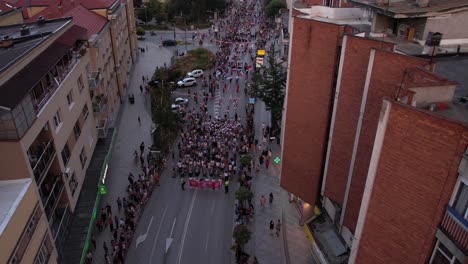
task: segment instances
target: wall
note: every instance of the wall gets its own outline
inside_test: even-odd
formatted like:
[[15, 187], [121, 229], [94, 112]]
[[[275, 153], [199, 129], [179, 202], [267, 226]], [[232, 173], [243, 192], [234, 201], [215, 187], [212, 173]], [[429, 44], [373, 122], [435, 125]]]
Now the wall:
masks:
[[432, 17], [427, 19], [426, 26], [422, 40], [426, 41], [425, 40], [429, 32], [439, 32], [443, 34], [442, 44], [454, 44], [458, 41], [451, 42], [448, 40], [458, 40], [462, 43], [468, 43], [468, 30], [466, 30], [468, 27], [468, 20], [467, 18], [468, 14], [468, 10], [463, 11], [444, 16], [436, 17]]
[[457, 177], [457, 170], [463, 153], [468, 145], [468, 127], [436, 116], [428, 112], [415, 109], [392, 101], [388, 119], [383, 137], [375, 140], [383, 143], [374, 146], [381, 149], [380, 157], [373, 155], [373, 162], [376, 171], [370, 171], [366, 189], [370, 189], [370, 195], [363, 202], [368, 212], [363, 211], [359, 217], [359, 221], [363, 223], [358, 232], [358, 248], [354, 249], [352, 260], [358, 263], [370, 263], [374, 264], [385, 263], [426, 263], [429, 259], [433, 246], [435, 234], [453, 190]]
[[442, 86], [422, 87], [412, 87], [407, 90], [415, 92], [413, 98], [413, 102], [416, 102], [416, 107], [426, 107], [428, 104], [436, 102], [452, 102], [453, 98], [456, 87], [455, 85], [450, 85], [446, 86]]
[[344, 27], [333, 24], [300, 18], [294, 18], [293, 25], [293, 38], [291, 42], [289, 81], [287, 85], [287, 108], [285, 118], [282, 160], [281, 186], [311, 205], [315, 205], [319, 189], [330, 115], [331, 99], [333, 94], [337, 63], [338, 45]]
[[346, 211], [344, 218], [344, 224], [354, 233], [359, 213], [364, 187], [366, 180], [376, 132], [379, 118], [379, 113], [382, 106], [382, 99], [385, 97], [393, 98], [395, 95], [404, 74], [405, 69], [409, 67], [422, 66], [429, 64], [427, 60], [417, 58], [391, 52], [376, 50], [374, 60], [368, 63], [373, 64], [372, 68], [372, 72], [368, 72], [367, 76], [369, 84], [367, 99], [364, 103], [365, 105], [365, 111], [363, 115], [362, 128], [359, 135], [359, 142], [355, 142], [357, 145], [356, 154], [349, 193], [348, 201]]
[[330, 151], [326, 177], [324, 183], [324, 195], [328, 197], [335, 202], [342, 205], [344, 198], [352, 154], [356, 131], [364, 88], [368, 68], [370, 53], [372, 48], [382, 48], [392, 50], [394, 45], [389, 43], [348, 35], [346, 35], [343, 43], [343, 47], [341, 55], [342, 61], [340, 66], [341, 72], [338, 76], [339, 93], [335, 97], [336, 110], [334, 120], [330, 146], [328, 151]]
[[22, 23], [23, 22], [23, 18], [21, 10], [14, 10], [16, 11], [11, 11], [11, 12], [4, 15], [0, 16], [0, 26], [4, 26], [9, 25]]
[[392, 32], [393, 30], [393, 18], [385, 16], [376, 12], [373, 12], [372, 23], [371, 29], [372, 33], [385, 33], [389, 28]]
[[334, 8], [323, 6], [313, 6], [309, 9], [302, 9], [300, 10], [309, 14], [313, 17], [317, 16], [332, 19], [355, 19], [359, 18], [366, 19], [367, 13], [364, 9], [358, 8]]
[[0, 175], [0, 180], [7, 180], [24, 178], [28, 178], [32, 174], [32, 170], [29, 165], [29, 161], [27, 156], [21, 145], [18, 141], [0, 141], [0, 168], [2, 172]]

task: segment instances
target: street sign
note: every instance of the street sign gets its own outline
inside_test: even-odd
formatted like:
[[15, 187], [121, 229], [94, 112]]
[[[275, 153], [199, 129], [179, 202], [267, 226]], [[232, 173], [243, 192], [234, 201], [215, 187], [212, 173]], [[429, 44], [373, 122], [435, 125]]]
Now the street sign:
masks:
[[255, 104], [255, 98], [249, 98], [249, 104]]
[[99, 192], [102, 196], [103, 195], [107, 194], [107, 190], [106, 186], [101, 184], [100, 186], [99, 184]]
[[260, 56], [264, 56], [266, 53], [266, 51], [264, 50], [257, 50], [257, 55]]
[[274, 160], [275, 163], [277, 164], [282, 160], [278, 157], [276, 157]]

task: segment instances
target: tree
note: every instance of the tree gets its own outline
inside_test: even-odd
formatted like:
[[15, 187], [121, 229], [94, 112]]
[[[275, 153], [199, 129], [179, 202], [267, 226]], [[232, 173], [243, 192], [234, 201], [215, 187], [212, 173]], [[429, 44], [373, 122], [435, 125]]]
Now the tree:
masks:
[[253, 198], [253, 194], [247, 187], [243, 186], [241, 186], [235, 193], [236, 198], [239, 202], [241, 204], [241, 208], [247, 208], [245, 202], [252, 199]]
[[242, 165], [247, 167], [251, 165], [251, 161], [253, 160], [253, 156], [250, 154], [245, 154], [240, 157], [240, 162]]
[[267, 17], [272, 18], [279, 13], [279, 10], [282, 9], [287, 8], [287, 6], [285, 0], [270, 0], [265, 9]]
[[233, 231], [233, 237], [237, 246], [241, 248], [243, 248], [244, 245], [248, 243], [248, 242], [251, 238], [251, 233], [248, 229], [246, 225], [241, 224], [236, 226]]
[[137, 27], [136, 32], [136, 33], [141, 39], [145, 34], [146, 33], [145, 30], [141, 27]]
[[263, 65], [261, 68], [256, 70], [253, 76], [252, 91], [254, 95], [264, 101], [267, 108], [271, 114], [271, 135], [278, 137], [280, 132], [280, 126], [284, 102], [286, 79], [286, 73], [281, 64], [276, 61], [278, 51], [275, 50], [273, 45], [268, 53], [267, 61], [267, 66]]

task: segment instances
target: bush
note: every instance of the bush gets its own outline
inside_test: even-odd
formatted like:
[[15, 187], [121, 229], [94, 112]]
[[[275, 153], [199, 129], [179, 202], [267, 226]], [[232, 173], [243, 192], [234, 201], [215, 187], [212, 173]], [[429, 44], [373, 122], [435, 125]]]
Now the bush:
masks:
[[136, 32], [137, 35], [141, 37], [145, 35], [146, 32], [145, 32], [144, 28], [140, 27], [137, 27]]
[[251, 238], [251, 233], [248, 229], [246, 225], [237, 225], [234, 229], [233, 233], [233, 237], [237, 245], [242, 248], [244, 245], [248, 243], [248, 242]]

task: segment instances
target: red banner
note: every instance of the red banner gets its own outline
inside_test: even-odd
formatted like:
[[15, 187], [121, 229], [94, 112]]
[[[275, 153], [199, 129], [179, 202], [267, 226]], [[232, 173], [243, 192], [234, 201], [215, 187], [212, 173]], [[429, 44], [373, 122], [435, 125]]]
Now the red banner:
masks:
[[189, 181], [189, 186], [193, 188], [193, 187], [197, 187], [199, 186], [199, 182], [198, 180], [194, 178], [190, 178]]

